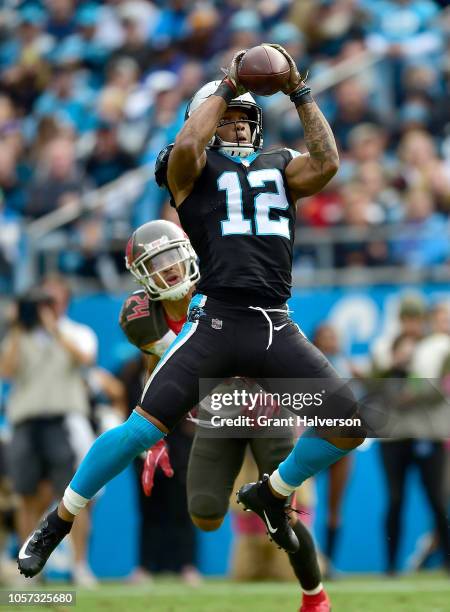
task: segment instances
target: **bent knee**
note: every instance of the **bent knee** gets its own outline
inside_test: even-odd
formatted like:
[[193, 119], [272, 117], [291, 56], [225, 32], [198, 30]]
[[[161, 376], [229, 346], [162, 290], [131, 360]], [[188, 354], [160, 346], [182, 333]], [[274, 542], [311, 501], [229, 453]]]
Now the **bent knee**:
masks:
[[353, 440], [354, 444], [353, 448], [355, 448], [363, 444], [366, 439], [366, 436], [360, 436], [362, 437], [354, 438]]
[[325, 439], [336, 447], [342, 450], [353, 450], [359, 446], [365, 441], [365, 437], [361, 436], [362, 437], [330, 437]]
[[209, 532], [210, 531], [214, 531], [218, 529], [221, 525], [223, 521], [224, 517], [217, 518], [213, 519], [197, 517], [197, 516], [191, 514], [191, 519], [194, 525], [203, 531]]
[[193, 489], [195, 490], [190, 491], [188, 498], [188, 509], [193, 523], [200, 529], [204, 531], [213, 531], [219, 528], [223, 521], [225, 515], [228, 509], [228, 497], [224, 494], [212, 491], [208, 492]]

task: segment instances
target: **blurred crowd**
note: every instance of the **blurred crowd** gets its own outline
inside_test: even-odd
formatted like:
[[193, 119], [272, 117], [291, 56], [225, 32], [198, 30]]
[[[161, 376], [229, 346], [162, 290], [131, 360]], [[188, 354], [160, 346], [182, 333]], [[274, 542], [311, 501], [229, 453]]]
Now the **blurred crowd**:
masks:
[[[39, 233], [39, 245], [54, 255], [40, 259], [32, 277], [51, 265], [66, 274], [102, 280], [106, 286], [122, 268], [123, 243], [132, 227], [159, 217], [174, 219], [176, 213], [168, 206], [166, 193], [157, 187], [150, 173], [131, 187], [131, 195], [121, 191], [114, 197], [105, 197], [99, 207], [85, 205], [92, 190], [104, 187], [134, 168], [152, 168], [158, 152], [174, 139], [183, 123], [186, 103], [204, 82], [221, 77], [220, 67], [226, 66], [235, 51], [267, 41], [284, 45], [313, 84], [333, 77], [343, 62], [354, 66], [371, 58], [360, 71], [315, 96], [337, 136], [342, 161], [340, 173], [324, 192], [303, 201], [298, 210], [299, 227], [316, 227], [327, 235], [332, 227], [332, 265], [338, 268], [394, 265], [423, 270], [449, 261], [450, 159], [450, 11], [447, 0], [302, 0], [206, 0], [195, 2], [178, 0], [4, 0], [0, 20], [0, 292], [9, 291], [27, 276], [19, 263], [32, 254], [27, 232], [45, 215], [65, 209], [68, 221], [53, 231]], [[264, 108], [264, 146], [282, 146], [305, 151], [302, 130], [294, 108], [281, 94], [257, 100]], [[296, 267], [323, 265], [312, 244], [301, 244], [296, 251]]]

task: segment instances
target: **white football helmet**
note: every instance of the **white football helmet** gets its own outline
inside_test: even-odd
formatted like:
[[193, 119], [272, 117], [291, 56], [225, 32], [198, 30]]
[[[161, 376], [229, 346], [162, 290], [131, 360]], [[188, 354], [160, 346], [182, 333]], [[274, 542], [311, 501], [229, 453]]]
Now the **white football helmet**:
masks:
[[[250, 93], [247, 93], [235, 98], [228, 104], [228, 108], [241, 108], [245, 110], [248, 115], [251, 132], [251, 143], [225, 142], [216, 134], [211, 140], [208, 145], [209, 148], [217, 148], [222, 150], [231, 156], [242, 157], [246, 157], [262, 147], [263, 143], [262, 120], [262, 111], [261, 106], [257, 105], [253, 97]], [[198, 90], [189, 103], [186, 110], [185, 120], [208, 98], [216, 91], [222, 81], [211, 81]]]
[[167, 300], [176, 301], [181, 299], [187, 295], [191, 287], [198, 281], [200, 277], [196, 253], [182, 229], [172, 222], [161, 220], [157, 220], [146, 223], [135, 230], [127, 243], [125, 259], [126, 267], [145, 290], [152, 300]]

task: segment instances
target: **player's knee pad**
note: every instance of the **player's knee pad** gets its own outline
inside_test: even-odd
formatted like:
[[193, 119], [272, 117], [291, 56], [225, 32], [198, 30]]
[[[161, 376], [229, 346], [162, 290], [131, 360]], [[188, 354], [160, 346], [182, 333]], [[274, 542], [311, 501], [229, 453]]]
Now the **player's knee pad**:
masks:
[[208, 532], [217, 530], [221, 526], [223, 522], [224, 517], [214, 518], [204, 518], [198, 517], [192, 514], [191, 515], [191, 519], [194, 525], [203, 531]]
[[[222, 522], [228, 508], [228, 504], [224, 505], [223, 501], [217, 498], [213, 495], [202, 493], [190, 497], [189, 502], [189, 513], [195, 525], [204, 530], [210, 531], [218, 528]], [[211, 527], [216, 521], [217, 525], [215, 527], [207, 528], [206, 524], [209, 520]], [[204, 523], [206, 527], [204, 527], [199, 523]]]

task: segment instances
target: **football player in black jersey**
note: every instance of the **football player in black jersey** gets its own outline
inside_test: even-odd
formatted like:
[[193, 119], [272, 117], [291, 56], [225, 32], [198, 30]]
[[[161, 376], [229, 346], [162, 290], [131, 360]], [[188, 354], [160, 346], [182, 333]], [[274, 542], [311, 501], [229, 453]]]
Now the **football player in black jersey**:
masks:
[[[27, 576], [37, 575], [54, 548], [69, 530], [74, 517], [96, 492], [130, 463], [132, 459], [164, 437], [199, 400], [199, 381], [240, 376], [253, 378], [297, 379], [302, 389], [302, 379], [324, 379], [339, 384], [337, 374], [321, 353], [308, 341], [289, 317], [285, 302], [290, 295], [296, 200], [318, 192], [338, 170], [338, 153], [330, 127], [314, 101], [293, 60], [283, 48], [276, 46], [291, 64], [290, 78], [283, 90], [295, 105], [305, 133], [306, 155], [283, 149], [262, 153], [262, 112], [238, 80], [238, 64], [244, 52], [235, 54], [224, 80], [204, 86], [194, 97], [187, 113], [187, 119], [168, 157], [167, 184], [184, 230], [199, 258], [201, 278], [188, 310], [188, 320], [147, 381], [140, 403], [126, 422], [98, 438], [79, 467], [57, 509], [48, 515], [24, 544], [19, 554], [19, 570]], [[325, 438], [308, 431], [297, 442], [292, 452], [268, 478], [243, 487], [239, 493], [239, 500], [262, 517], [273, 540], [288, 552], [296, 552], [300, 545], [285, 512], [286, 498], [306, 479], [335, 462], [362, 442], [363, 437], [341, 437], [340, 431], [330, 431]], [[341, 384], [339, 397], [334, 396], [335, 418], [354, 415], [356, 406], [353, 394]], [[201, 393], [206, 396], [212, 389], [204, 384]]]
[[[142, 287], [127, 297], [122, 307], [119, 319], [121, 327], [130, 342], [136, 346], [148, 356], [148, 374], [150, 375], [164, 352], [181, 329], [181, 325], [185, 322], [192, 288], [198, 279], [198, 271], [193, 250], [182, 230], [174, 224], [167, 221], [152, 221], [136, 229], [128, 243], [126, 251], [126, 267]], [[291, 451], [293, 446], [292, 437], [288, 433], [286, 437], [214, 437], [202, 436], [197, 431], [191, 449], [187, 477], [187, 493], [189, 512], [193, 523], [205, 532], [219, 529], [228, 510], [230, 494], [242, 466], [247, 446], [251, 450], [261, 476], [265, 473], [273, 471]], [[329, 612], [329, 602], [321, 583], [321, 576], [313, 540], [307, 529], [301, 521], [293, 520], [293, 528], [301, 544], [298, 551], [289, 555], [290, 562], [303, 590], [302, 612]], [[151, 450], [144, 465], [142, 480], [144, 488], [151, 491], [155, 469], [162, 460], [168, 462], [167, 449], [164, 441], [160, 440]], [[251, 392], [252, 388], [246, 380], [246, 388]]]

